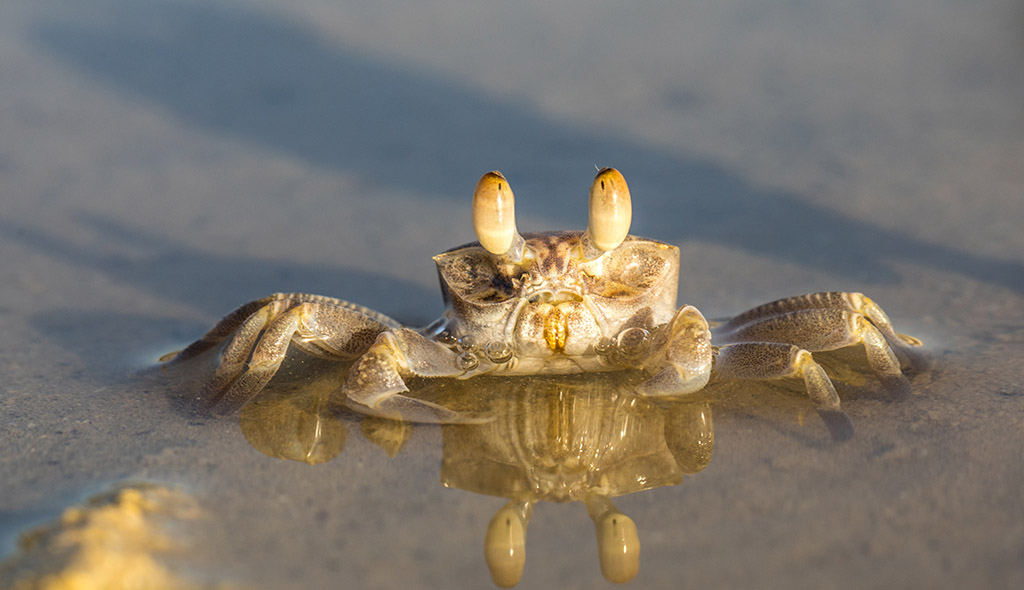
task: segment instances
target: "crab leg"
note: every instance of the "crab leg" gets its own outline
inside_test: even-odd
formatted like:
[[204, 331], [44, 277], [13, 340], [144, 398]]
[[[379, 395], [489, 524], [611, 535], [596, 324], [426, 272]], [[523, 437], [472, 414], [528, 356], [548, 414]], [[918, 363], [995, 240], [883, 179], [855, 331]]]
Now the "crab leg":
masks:
[[[863, 316], [877, 329], [899, 357], [907, 357], [906, 347], [920, 346], [921, 342], [913, 337], [896, 333], [887, 315], [874, 301], [860, 293], [852, 292], [820, 292], [787, 298], [764, 304], [738, 315], [715, 327], [714, 332], [725, 336], [741, 330], [746, 326], [763, 321], [768, 318], [805, 310], [818, 309], [829, 309], [842, 310]], [[900, 358], [908, 363], [908, 358]]]
[[462, 355], [409, 329], [403, 328], [381, 333], [373, 344], [357, 361], [350, 371], [342, 388], [351, 405], [360, 411], [384, 417], [422, 422], [465, 422], [464, 418], [458, 413], [433, 403], [404, 395], [408, 390], [405, 379], [411, 377], [463, 377], [478, 366], [476, 358]]
[[[257, 325], [251, 320], [259, 313], [269, 313], [276, 316], [301, 303], [311, 303], [320, 309], [320, 315], [336, 315], [338, 319], [345, 320], [345, 316], [357, 316], [365, 322], [373, 324], [381, 324], [386, 328], [400, 327], [400, 323], [385, 315], [365, 307], [342, 300], [323, 296], [300, 293], [277, 293], [270, 296], [243, 304], [225, 316], [201, 338], [194, 342], [171, 358], [169, 364], [187, 360], [198, 356], [219, 345], [247, 325]], [[368, 342], [363, 336], [363, 343], [355, 343], [355, 350], [352, 355], [357, 355], [371, 344], [376, 335], [375, 332]], [[340, 340], [332, 339], [335, 345], [342, 343], [341, 349], [353, 349], [353, 343], [343, 344], [347, 337]]]
[[273, 303], [278, 300], [279, 294], [253, 301], [242, 305], [223, 318], [201, 338], [179, 352], [167, 364], [175, 363], [193, 358], [215, 347], [244, 326], [248, 324], [254, 315], [261, 312]]
[[248, 303], [229, 314], [204, 336], [177, 355], [171, 362], [176, 362], [197, 356], [225, 342], [219, 364], [203, 390], [202, 399], [216, 412], [225, 413], [238, 408], [260, 392], [278, 371], [292, 344], [312, 355], [339, 361], [352, 360], [368, 349], [380, 333], [398, 326], [397, 322], [378, 313], [341, 300], [306, 294], [279, 294]]
[[771, 342], [748, 342], [721, 347], [716, 358], [715, 371], [718, 377], [729, 379], [767, 379], [798, 376], [803, 378], [808, 395], [833, 436], [840, 440], [848, 439], [853, 433], [852, 423], [840, 406], [840, 399], [831, 381], [823, 369], [814, 360], [810, 352], [795, 345]]
[[[768, 315], [737, 324], [730, 323], [715, 329], [719, 344], [748, 343], [779, 343], [792, 344], [810, 352], [829, 351], [861, 343], [865, 346], [869, 365], [887, 389], [895, 393], [904, 394], [909, 393], [909, 383], [902, 373], [900, 360], [892, 349], [891, 342], [866, 314], [837, 307], [825, 308], [805, 308]], [[886, 322], [882, 324], [884, 329], [896, 337], [891, 325]]]
[[266, 306], [251, 316], [230, 339], [223, 350], [220, 363], [215, 370], [214, 375], [203, 388], [202, 397], [209, 407], [217, 413], [226, 413], [239, 408], [263, 389], [276, 372], [284, 358], [291, 334], [297, 329], [298, 316], [293, 310], [275, 319], [271, 306]]
[[[220, 360], [210, 380], [203, 387], [200, 398], [212, 408], [232, 386], [245, 371], [247, 361], [261, 334], [269, 322], [273, 312], [272, 305], [265, 305], [252, 313], [236, 327], [234, 333], [220, 339], [227, 338], [227, 342], [222, 350]], [[200, 340], [192, 344], [170, 362], [185, 360], [208, 350], [219, 343], [206, 339], [232, 316], [229, 316]]]

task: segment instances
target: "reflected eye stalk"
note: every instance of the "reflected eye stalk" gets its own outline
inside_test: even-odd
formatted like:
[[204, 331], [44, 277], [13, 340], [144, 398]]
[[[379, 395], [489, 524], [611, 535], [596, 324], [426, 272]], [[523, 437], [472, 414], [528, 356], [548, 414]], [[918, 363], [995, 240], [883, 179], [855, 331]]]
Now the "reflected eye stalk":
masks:
[[504, 176], [498, 171], [492, 171], [483, 175], [478, 182], [474, 192], [472, 209], [474, 230], [482, 247], [492, 254], [506, 259], [512, 262], [518, 262], [522, 260], [525, 241], [515, 227], [514, 194]]
[[520, 581], [525, 565], [525, 550], [526, 528], [533, 512], [533, 503], [528, 501], [517, 501], [513, 500], [500, 509], [489, 523], [484, 544], [485, 560], [491, 572], [492, 579], [497, 586], [510, 589]]

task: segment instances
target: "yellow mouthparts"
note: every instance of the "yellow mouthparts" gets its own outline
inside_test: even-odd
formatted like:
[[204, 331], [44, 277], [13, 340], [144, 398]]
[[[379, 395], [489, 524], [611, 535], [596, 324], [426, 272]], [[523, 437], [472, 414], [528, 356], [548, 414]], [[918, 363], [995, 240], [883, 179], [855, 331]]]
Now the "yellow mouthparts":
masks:
[[554, 307], [546, 314], [544, 322], [544, 339], [549, 348], [554, 352], [560, 352], [564, 351], [568, 329], [568, 316], [558, 307]]

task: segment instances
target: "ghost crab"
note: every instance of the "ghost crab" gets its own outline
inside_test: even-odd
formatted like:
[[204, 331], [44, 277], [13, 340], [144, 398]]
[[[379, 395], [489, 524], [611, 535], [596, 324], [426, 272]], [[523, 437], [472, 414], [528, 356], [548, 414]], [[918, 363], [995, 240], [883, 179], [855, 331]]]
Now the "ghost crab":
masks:
[[676, 309], [679, 249], [655, 240], [628, 235], [632, 205], [626, 181], [615, 168], [600, 169], [590, 189], [589, 225], [585, 231], [565, 231], [519, 235], [515, 225], [513, 192], [500, 172], [488, 172], [478, 181], [473, 198], [473, 222], [478, 241], [435, 255], [446, 310], [440, 318], [422, 329], [409, 328], [378, 312], [341, 300], [309, 294], [277, 294], [241, 305], [172, 360], [186, 360], [222, 345], [220, 361], [203, 394], [208, 404], [220, 413], [238, 408], [262, 390], [273, 377], [292, 346], [319, 357], [352, 363], [341, 391], [349, 405], [375, 415], [442, 421], [457, 419], [452, 411], [416, 397], [405, 384], [412, 377], [468, 379], [481, 374], [535, 375], [641, 370], [648, 376], [635, 389], [641, 396], [682, 396], [702, 389], [711, 377], [743, 379], [802, 377], [808, 394], [827, 423], [845, 417], [832, 382], [812, 354], [863, 343], [871, 369], [886, 386], [901, 393], [910, 390], [900, 364], [908, 359], [902, 349], [920, 342], [895, 332], [884, 311], [862, 293], [818, 293], [777, 300], [710, 326], [699, 310], [689, 304]]

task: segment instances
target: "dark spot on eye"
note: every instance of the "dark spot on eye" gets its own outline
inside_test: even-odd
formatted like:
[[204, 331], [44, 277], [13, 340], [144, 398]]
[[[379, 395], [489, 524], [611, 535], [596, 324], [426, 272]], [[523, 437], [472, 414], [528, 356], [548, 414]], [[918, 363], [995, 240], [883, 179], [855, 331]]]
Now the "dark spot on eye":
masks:
[[498, 186], [498, 191], [501, 191], [503, 188], [503, 186], [500, 182]]
[[508, 518], [506, 520], [506, 526], [510, 526], [511, 524], [511, 520], [512, 519]]
[[605, 188], [605, 183], [602, 179], [601, 183], [601, 187], [603, 191]]

